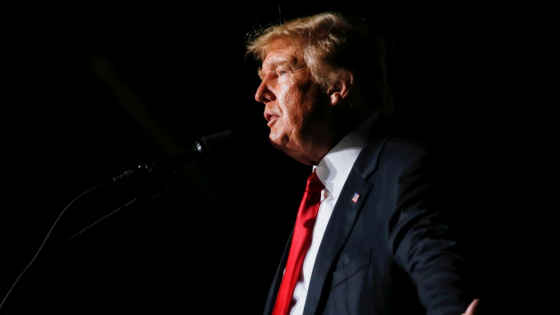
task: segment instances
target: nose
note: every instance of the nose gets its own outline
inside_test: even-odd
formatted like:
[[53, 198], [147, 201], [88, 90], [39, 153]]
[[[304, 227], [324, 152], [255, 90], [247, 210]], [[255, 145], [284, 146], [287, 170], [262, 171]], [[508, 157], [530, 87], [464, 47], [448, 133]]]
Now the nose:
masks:
[[274, 94], [271, 90], [268, 85], [268, 81], [264, 78], [261, 82], [261, 83], [257, 89], [255, 96], [255, 100], [258, 102], [264, 103], [265, 104], [269, 102], [274, 101], [276, 98]]

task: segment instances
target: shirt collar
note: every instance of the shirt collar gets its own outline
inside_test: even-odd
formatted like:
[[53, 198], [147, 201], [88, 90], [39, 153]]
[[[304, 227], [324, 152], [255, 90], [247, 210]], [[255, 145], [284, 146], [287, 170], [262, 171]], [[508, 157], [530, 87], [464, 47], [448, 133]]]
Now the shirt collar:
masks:
[[367, 141], [369, 133], [378, 116], [374, 114], [363, 122], [360, 126], [346, 136], [328, 152], [318, 165], [312, 167], [316, 171], [318, 176], [325, 187], [334, 198], [338, 197], [355, 161]]

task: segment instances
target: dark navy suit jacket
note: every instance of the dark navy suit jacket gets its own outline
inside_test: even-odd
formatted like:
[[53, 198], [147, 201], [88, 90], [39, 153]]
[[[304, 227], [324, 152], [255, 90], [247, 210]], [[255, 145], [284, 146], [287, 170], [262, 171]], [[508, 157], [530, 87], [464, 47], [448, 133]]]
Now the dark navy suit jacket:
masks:
[[[369, 141], [359, 155], [346, 181], [332, 214], [321, 243], [313, 270], [303, 315], [320, 314], [328, 315], [371, 314], [377, 315], [392, 314], [412, 315], [417, 314], [450, 314], [461, 315], [475, 296], [469, 290], [466, 260], [458, 251], [458, 245], [444, 219], [453, 208], [441, 192], [428, 147], [411, 137], [380, 135], [380, 128], [374, 127]], [[264, 314], [271, 314], [288, 253], [287, 247], [273, 281], [266, 304]], [[355, 193], [361, 195], [356, 203], [351, 201]]]

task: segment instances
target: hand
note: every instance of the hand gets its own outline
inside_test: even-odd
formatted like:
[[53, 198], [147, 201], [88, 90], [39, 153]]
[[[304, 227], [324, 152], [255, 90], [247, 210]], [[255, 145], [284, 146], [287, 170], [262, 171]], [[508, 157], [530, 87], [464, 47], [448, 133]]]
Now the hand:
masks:
[[474, 299], [468, 307], [466, 311], [460, 315], [480, 315], [481, 313], [479, 306], [478, 308], [479, 303], [479, 299]]

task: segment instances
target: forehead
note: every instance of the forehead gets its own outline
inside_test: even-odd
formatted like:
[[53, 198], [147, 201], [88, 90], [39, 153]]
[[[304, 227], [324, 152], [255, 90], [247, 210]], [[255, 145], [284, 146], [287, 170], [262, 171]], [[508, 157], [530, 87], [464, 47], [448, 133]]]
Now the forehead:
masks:
[[294, 42], [286, 39], [276, 39], [271, 42], [266, 56], [263, 62], [262, 67], [264, 69], [277, 67], [280, 64], [291, 64], [293, 65], [298, 63], [298, 56], [301, 55], [301, 49], [296, 46]]

